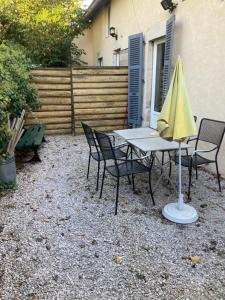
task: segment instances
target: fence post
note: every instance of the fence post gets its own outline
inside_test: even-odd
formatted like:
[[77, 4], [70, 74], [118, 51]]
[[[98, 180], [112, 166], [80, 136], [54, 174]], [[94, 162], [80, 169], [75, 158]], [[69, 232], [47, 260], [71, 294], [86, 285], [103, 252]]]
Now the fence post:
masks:
[[71, 125], [72, 133], [75, 137], [75, 119], [74, 104], [74, 100], [73, 85], [73, 68], [71, 65], [70, 69], [70, 73], [71, 87]]

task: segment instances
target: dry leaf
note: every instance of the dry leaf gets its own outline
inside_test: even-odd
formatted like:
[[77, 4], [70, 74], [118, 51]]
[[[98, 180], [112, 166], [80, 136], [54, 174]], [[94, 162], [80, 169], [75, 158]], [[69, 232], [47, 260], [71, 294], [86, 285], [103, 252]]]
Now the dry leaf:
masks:
[[71, 216], [67, 216], [64, 218], [59, 218], [56, 222], [57, 225], [62, 225], [63, 223], [71, 218]]
[[123, 260], [123, 256], [114, 256], [113, 258], [116, 264], [121, 264]]
[[186, 256], [182, 257], [182, 259], [186, 259], [191, 260], [192, 264], [195, 265], [200, 262], [200, 257], [198, 256]]
[[12, 234], [5, 234], [7, 235], [0, 236], [0, 241], [7, 241], [12, 240], [16, 240], [15, 236]]
[[193, 264], [196, 264], [200, 262], [200, 260], [199, 256], [190, 256], [190, 260], [191, 260]]
[[49, 217], [44, 217], [43, 220], [44, 223], [49, 223]]
[[8, 209], [15, 208], [15, 205], [9, 204], [1, 204], [0, 207], [0, 209]]

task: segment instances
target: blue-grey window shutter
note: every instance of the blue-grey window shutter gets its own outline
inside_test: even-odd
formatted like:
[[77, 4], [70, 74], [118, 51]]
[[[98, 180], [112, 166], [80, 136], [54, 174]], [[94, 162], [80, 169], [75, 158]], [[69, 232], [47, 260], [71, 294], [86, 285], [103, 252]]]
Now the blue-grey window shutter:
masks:
[[175, 16], [173, 16], [167, 21], [166, 28], [166, 42], [165, 46], [164, 63], [163, 83], [163, 94], [162, 92], [163, 101], [163, 103], [165, 99], [169, 88], [171, 77], [171, 70], [172, 60], [173, 42], [174, 38], [175, 20]]
[[142, 105], [142, 93], [143, 59], [143, 33], [133, 35], [129, 36], [128, 43], [128, 124], [141, 125]]

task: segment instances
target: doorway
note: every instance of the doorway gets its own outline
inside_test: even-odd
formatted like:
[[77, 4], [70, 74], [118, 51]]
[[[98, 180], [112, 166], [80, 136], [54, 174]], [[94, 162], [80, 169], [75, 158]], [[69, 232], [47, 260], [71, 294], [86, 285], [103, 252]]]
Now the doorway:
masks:
[[163, 79], [164, 63], [165, 43], [165, 39], [162, 39], [154, 41], [153, 48], [153, 62], [152, 83], [151, 104], [150, 127], [155, 128], [157, 127], [157, 122], [158, 116], [161, 111], [163, 104], [163, 96], [162, 98], [163, 92]]

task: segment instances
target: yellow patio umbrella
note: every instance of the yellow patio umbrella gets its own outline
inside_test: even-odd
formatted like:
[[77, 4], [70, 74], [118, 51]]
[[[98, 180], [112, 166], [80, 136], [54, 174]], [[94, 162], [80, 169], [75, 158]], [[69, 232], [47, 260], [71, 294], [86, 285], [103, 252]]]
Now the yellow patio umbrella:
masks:
[[157, 129], [159, 132], [161, 137], [167, 139], [175, 140], [179, 142], [179, 194], [177, 203], [171, 203], [165, 206], [163, 210], [163, 215], [168, 219], [177, 223], [181, 223], [185, 224], [194, 222], [198, 218], [196, 210], [192, 207], [190, 205], [184, 204], [182, 191], [181, 176], [181, 141], [188, 137], [196, 135], [197, 131], [191, 107], [190, 103], [185, 86], [182, 63], [180, 57], [178, 57], [168, 93], [165, 100], [161, 113], [159, 115], [157, 123]]

